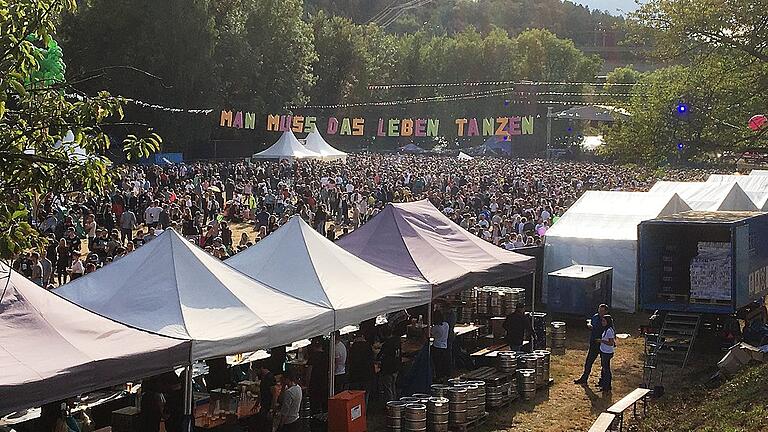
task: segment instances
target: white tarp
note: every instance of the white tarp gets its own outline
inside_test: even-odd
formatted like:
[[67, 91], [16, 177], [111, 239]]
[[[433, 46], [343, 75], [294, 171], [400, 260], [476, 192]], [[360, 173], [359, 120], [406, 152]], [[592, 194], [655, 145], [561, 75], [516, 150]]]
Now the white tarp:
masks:
[[372, 318], [378, 315], [429, 303], [431, 296], [431, 285], [423, 280], [415, 280], [395, 275], [372, 265], [344, 250], [314, 230], [298, 216], [294, 216], [289, 222], [256, 244], [225, 261], [234, 268], [285, 293], [323, 307], [332, 307], [336, 312], [336, 329]]
[[473, 157], [463, 152], [459, 152], [458, 157], [459, 160], [470, 160], [474, 159]]
[[327, 161], [341, 160], [345, 162], [347, 158], [348, 154], [333, 147], [322, 137], [317, 128], [313, 128], [312, 132], [309, 133], [306, 139], [306, 148], [315, 153], [319, 154], [322, 160]]
[[755, 169], [751, 171], [749, 175], [752, 176], [768, 176], [768, 170], [765, 170]]
[[734, 175], [712, 174], [707, 181], [709, 183], [724, 183], [726, 184], [737, 183], [741, 188], [750, 198], [758, 209], [762, 211], [768, 211], [768, 175]]
[[284, 132], [277, 142], [265, 150], [253, 155], [254, 158], [265, 159], [320, 159], [320, 155], [308, 149], [298, 141], [292, 131], [289, 130]]
[[[637, 228], [640, 222], [661, 216], [689, 210], [691, 208], [675, 193], [618, 192], [614, 191], [588, 191], [547, 231], [545, 239], [544, 262], [543, 275], [575, 264], [594, 265], [613, 267], [612, 306], [618, 309], [632, 312], [636, 310], [637, 302], [636, 282], [637, 270]], [[546, 302], [547, 279], [543, 281], [543, 298]]]
[[125, 324], [164, 335], [193, 341], [193, 359], [205, 359], [278, 346], [331, 331], [333, 320], [332, 310], [293, 298], [254, 280], [231, 268], [183, 238], [172, 229], [167, 229], [159, 236], [125, 257], [95, 272], [77, 279], [54, 291], [87, 309]]
[[734, 183], [685, 182], [658, 181], [650, 190], [650, 192], [673, 193], [677, 193], [693, 210], [702, 211], [756, 211], [757, 208], [748, 195], [742, 190], [740, 186]]

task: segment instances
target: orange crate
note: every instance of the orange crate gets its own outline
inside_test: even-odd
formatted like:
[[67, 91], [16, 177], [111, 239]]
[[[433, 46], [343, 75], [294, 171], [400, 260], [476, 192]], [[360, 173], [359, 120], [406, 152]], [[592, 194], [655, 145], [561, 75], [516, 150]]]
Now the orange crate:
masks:
[[330, 398], [328, 402], [328, 430], [335, 432], [367, 432], [366, 418], [365, 395], [365, 391], [343, 391]]

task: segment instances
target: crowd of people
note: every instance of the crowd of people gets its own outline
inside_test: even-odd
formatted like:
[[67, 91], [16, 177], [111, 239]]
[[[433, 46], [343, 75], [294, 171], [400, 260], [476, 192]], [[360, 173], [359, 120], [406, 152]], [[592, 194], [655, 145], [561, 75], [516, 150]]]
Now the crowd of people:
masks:
[[[224, 259], [259, 241], [297, 214], [331, 240], [356, 228], [378, 213], [387, 203], [428, 199], [459, 225], [483, 239], [509, 250], [540, 244], [547, 230], [585, 190], [647, 190], [655, 179], [637, 169], [605, 164], [527, 159], [479, 158], [465, 161], [450, 157], [412, 155], [359, 154], [350, 156], [346, 163], [313, 161], [258, 161], [200, 162], [160, 166], [125, 165], [116, 168], [117, 176], [112, 188], [99, 195], [84, 193], [49, 195], [36, 207], [33, 223], [49, 240], [46, 249], [23, 254], [14, 261], [14, 268], [44, 288], [60, 285], [119, 259], [158, 236], [163, 230], [172, 228], [218, 258]], [[670, 172], [671, 178], [679, 180], [701, 180], [706, 174], [698, 171]], [[234, 238], [232, 224], [237, 225], [240, 235]]]

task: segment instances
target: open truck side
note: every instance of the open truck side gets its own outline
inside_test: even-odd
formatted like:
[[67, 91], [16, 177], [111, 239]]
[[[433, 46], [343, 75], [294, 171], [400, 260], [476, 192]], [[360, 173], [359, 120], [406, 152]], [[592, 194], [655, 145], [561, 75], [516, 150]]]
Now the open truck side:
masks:
[[657, 313], [655, 331], [672, 351], [685, 354], [680, 363], [686, 365], [697, 335], [705, 331], [710, 342], [704, 345], [714, 349], [727, 347], [741, 339], [741, 327], [737, 319], [743, 319], [748, 326], [753, 321], [766, 322], [765, 298], [768, 293], [768, 213], [752, 212], [713, 212], [689, 211], [642, 222], [638, 228], [638, 297], [641, 310]]

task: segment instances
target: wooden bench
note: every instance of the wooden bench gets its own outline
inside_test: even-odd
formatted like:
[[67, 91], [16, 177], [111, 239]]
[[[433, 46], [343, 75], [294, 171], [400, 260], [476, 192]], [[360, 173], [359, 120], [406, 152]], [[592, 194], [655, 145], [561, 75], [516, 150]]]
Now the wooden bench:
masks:
[[623, 414], [631, 405], [633, 408], [633, 414], [636, 419], [637, 415], [637, 403], [642, 400], [643, 404], [643, 417], [646, 413], [647, 409], [647, 399], [651, 391], [651, 389], [637, 388], [607, 409], [607, 413], [615, 414], [619, 420], [619, 431], [622, 431], [623, 427]]
[[600, 415], [593, 424], [590, 428], [588, 432], [605, 432], [609, 431], [615, 419], [616, 415], [614, 414], [605, 412], [600, 414]]

